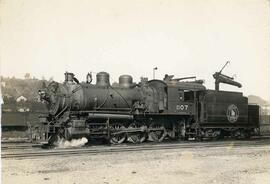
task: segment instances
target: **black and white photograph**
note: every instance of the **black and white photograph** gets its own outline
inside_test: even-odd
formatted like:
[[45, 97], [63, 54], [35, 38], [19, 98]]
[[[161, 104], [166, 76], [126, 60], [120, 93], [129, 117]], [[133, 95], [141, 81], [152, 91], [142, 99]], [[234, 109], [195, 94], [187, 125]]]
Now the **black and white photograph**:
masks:
[[1, 86], [0, 90], [1, 148], [1, 183], [7, 184], [198, 184], [270, 184], [270, 0], [264, 0], [20, 0], [0, 0], [0, 66]]

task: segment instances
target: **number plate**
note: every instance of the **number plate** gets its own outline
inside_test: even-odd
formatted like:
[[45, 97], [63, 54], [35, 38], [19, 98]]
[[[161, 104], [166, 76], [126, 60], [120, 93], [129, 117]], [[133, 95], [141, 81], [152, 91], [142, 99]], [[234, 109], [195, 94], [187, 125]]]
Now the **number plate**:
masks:
[[185, 104], [186, 105], [181, 104], [183, 105], [176, 105], [176, 110], [181, 111], [187, 111], [189, 107], [189, 105]]

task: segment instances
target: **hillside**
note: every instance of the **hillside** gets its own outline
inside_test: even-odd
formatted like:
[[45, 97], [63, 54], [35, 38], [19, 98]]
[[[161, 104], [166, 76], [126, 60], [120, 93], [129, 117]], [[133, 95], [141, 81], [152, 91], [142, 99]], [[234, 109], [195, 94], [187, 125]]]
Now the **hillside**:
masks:
[[[3, 106], [3, 110], [14, 111], [18, 111], [19, 108], [29, 108], [30, 111], [42, 111], [46, 109], [44, 104], [38, 102], [38, 90], [43, 88], [44, 87], [44, 83], [48, 85], [48, 81], [44, 80], [40, 80], [33, 78], [19, 79], [14, 77], [12, 78], [6, 78], [1, 76], [1, 90], [4, 103]], [[28, 99], [24, 102], [19, 102], [19, 104], [16, 100], [16, 99], [21, 96], [22, 96]]]
[[23, 96], [27, 98], [29, 102], [30, 101], [35, 101], [37, 98], [38, 94], [38, 90], [42, 88], [43, 82], [48, 83], [48, 81], [40, 80], [34, 78], [32, 79], [25, 79], [9, 78], [1, 77], [1, 84], [2, 96], [7, 98], [11, 98], [11, 97], [15, 99], [20, 96]]
[[248, 102], [251, 104], [257, 104], [261, 106], [270, 105], [270, 102], [267, 101], [258, 96], [253, 95], [249, 95], [248, 98]]

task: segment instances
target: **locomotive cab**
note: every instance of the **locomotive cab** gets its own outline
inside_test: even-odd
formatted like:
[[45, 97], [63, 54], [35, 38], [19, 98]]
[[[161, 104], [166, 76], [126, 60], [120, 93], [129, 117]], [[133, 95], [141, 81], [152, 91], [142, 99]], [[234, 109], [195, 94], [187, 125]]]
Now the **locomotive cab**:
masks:
[[202, 84], [194, 82], [170, 82], [167, 84], [168, 88], [168, 98], [169, 106], [168, 111], [169, 113], [173, 113], [185, 115], [196, 115], [196, 113], [197, 103], [199, 98], [199, 94], [206, 89]]

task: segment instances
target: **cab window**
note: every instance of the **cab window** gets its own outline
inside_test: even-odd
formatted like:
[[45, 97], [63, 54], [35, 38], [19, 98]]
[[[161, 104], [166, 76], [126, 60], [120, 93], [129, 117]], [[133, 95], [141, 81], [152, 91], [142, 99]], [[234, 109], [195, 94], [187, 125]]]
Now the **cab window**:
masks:
[[193, 101], [194, 99], [194, 92], [189, 90], [184, 90], [184, 100], [187, 101]]

